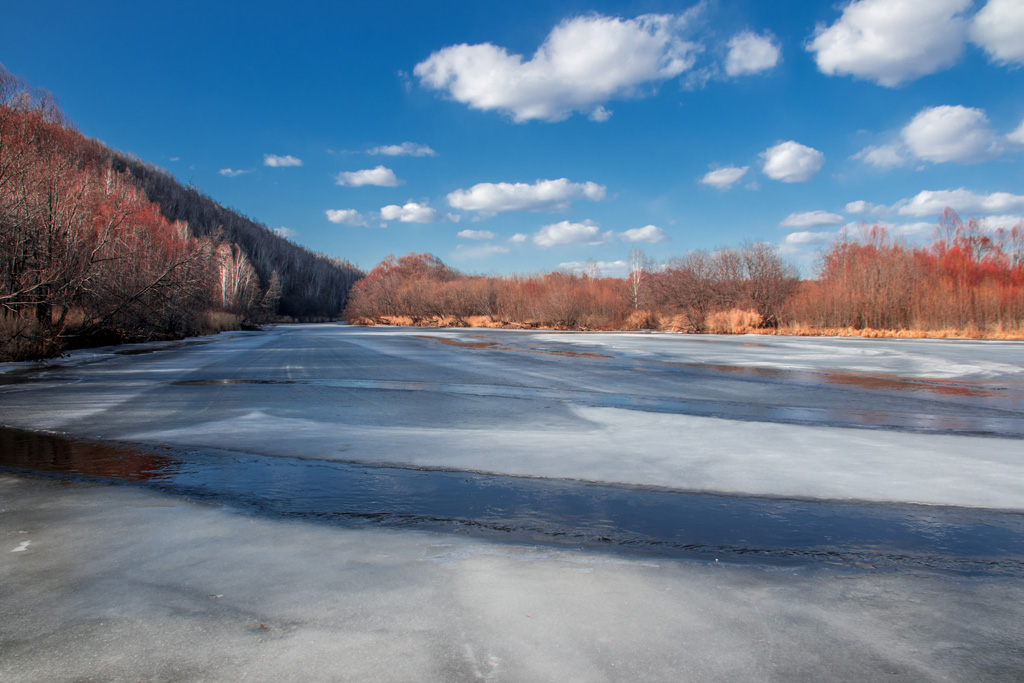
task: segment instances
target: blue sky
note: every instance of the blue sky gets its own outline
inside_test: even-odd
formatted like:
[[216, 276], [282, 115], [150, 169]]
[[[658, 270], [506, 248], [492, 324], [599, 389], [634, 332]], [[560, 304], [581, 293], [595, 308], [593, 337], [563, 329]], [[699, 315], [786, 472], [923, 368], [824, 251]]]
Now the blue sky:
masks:
[[387, 254], [428, 251], [467, 273], [533, 273], [597, 262], [604, 274], [621, 275], [633, 247], [657, 261], [747, 240], [773, 242], [811, 274], [816, 252], [844, 227], [879, 222], [910, 241], [927, 239], [944, 205], [984, 221], [989, 230], [1018, 221], [1024, 212], [1024, 0], [861, 0], [851, 3], [752, 0], [573, 2], [336, 2], [14, 3], [0, 25], [0, 60], [11, 72], [55, 93], [81, 132], [168, 170], [183, 181], [308, 247], [370, 268]]

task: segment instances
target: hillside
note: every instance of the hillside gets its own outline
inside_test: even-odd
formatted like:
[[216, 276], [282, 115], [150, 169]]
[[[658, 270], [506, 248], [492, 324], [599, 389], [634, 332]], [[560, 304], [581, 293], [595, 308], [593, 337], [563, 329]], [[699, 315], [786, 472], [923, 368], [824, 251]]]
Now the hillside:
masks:
[[258, 325], [284, 316], [301, 320], [334, 319], [342, 313], [349, 289], [363, 274], [349, 263], [312, 252], [271, 232], [267, 227], [221, 205], [192, 187], [185, 187], [167, 173], [85, 137], [71, 126], [50, 93], [29, 87], [0, 66], [0, 361], [50, 356], [69, 348], [102, 343], [174, 338], [233, 327]]

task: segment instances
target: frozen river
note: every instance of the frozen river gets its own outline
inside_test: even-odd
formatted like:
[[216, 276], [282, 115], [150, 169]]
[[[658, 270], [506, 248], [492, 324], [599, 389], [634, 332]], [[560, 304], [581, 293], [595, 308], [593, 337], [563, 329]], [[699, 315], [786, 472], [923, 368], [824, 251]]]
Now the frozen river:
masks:
[[[9, 367], [0, 377], [1, 539], [2, 613], [17, 615], [0, 626], [0, 679], [131, 678], [140, 666], [169, 677], [370, 680], [1021, 680], [1024, 668], [1024, 345], [1011, 342], [572, 333], [296, 325], [214, 338], [77, 354], [43, 366]], [[46, 657], [59, 640], [64, 659]]]

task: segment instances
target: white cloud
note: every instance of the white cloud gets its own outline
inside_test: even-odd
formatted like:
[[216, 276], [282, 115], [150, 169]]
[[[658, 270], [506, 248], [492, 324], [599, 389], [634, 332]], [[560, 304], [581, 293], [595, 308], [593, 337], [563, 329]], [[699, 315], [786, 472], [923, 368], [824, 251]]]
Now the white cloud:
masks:
[[941, 214], [945, 208], [949, 207], [961, 214], [976, 216], [1014, 213], [1024, 211], [1024, 195], [1016, 195], [1004, 192], [999, 192], [983, 195], [960, 188], [956, 190], [923, 191], [910, 199], [901, 201], [897, 205], [899, 215], [926, 216]]
[[790, 245], [803, 245], [801, 246], [830, 244], [835, 240], [839, 233], [838, 231], [813, 232], [809, 231], [797, 231], [787, 235], [784, 240], [785, 244]]
[[882, 225], [890, 233], [897, 236], [906, 237], [917, 237], [929, 235], [935, 232], [936, 223], [932, 222], [922, 221], [905, 224], [898, 224], [892, 225], [883, 223]]
[[792, 213], [781, 221], [780, 225], [784, 227], [803, 228], [815, 228], [834, 225], [841, 225], [845, 220], [844, 216], [820, 210], [805, 212], [798, 212]]
[[586, 220], [581, 223], [575, 223], [568, 221], [563, 221], [545, 226], [539, 231], [533, 235], [532, 240], [535, 244], [543, 248], [581, 244], [597, 245], [607, 242], [610, 234], [602, 234], [598, 224], [590, 220]]
[[380, 146], [367, 150], [367, 153], [373, 155], [398, 156], [412, 156], [416, 157], [431, 156], [436, 156], [436, 152], [427, 145], [410, 142], [404, 142], [398, 145], [388, 145]]
[[456, 246], [453, 256], [456, 260], [479, 259], [485, 258], [499, 254], [505, 254], [511, 251], [508, 247], [490, 244], [467, 246], [461, 244]]
[[976, 14], [970, 28], [970, 39], [984, 49], [992, 61], [1001, 64], [1024, 64], [1024, 5], [1018, 0], [991, 0]]
[[978, 221], [982, 230], [990, 232], [1000, 229], [1011, 229], [1016, 226], [1024, 224], [1024, 216], [1018, 215], [995, 215], [982, 218]]
[[880, 168], [888, 168], [902, 166], [906, 160], [903, 155], [903, 151], [901, 147], [897, 145], [883, 145], [879, 146], [870, 146], [866, 147], [852, 157]]
[[250, 170], [238, 170], [229, 168], [219, 169], [219, 174], [228, 177], [236, 177], [243, 174], [250, 173]]
[[1009, 133], [1006, 137], [1010, 142], [1015, 143], [1020, 145], [1024, 145], [1024, 120], [1013, 132]]
[[961, 56], [967, 28], [962, 14], [971, 7], [971, 0], [855, 0], [844, 7], [842, 15], [831, 27], [818, 26], [807, 50], [814, 52], [819, 71], [829, 75], [849, 75], [892, 87], [947, 68], [956, 63]]
[[264, 166], [273, 167], [289, 167], [302, 166], [302, 160], [291, 155], [281, 156], [270, 154], [264, 154]]
[[366, 225], [365, 219], [357, 210], [351, 209], [338, 209], [334, 210], [326, 210], [325, 213], [331, 223], [355, 226]]
[[396, 220], [407, 223], [433, 223], [442, 220], [442, 216], [434, 209], [424, 204], [420, 204], [415, 202], [409, 202], [402, 206], [394, 205], [385, 206], [381, 208], [380, 213], [382, 219], [388, 221]]
[[778, 63], [781, 53], [769, 35], [760, 36], [750, 31], [746, 31], [733, 37], [728, 43], [729, 49], [725, 65], [726, 73], [731, 76], [758, 73], [773, 68]]
[[277, 228], [273, 229], [273, 232], [279, 236], [285, 238], [293, 238], [299, 234], [297, 231], [287, 227], [282, 226]]
[[700, 182], [704, 184], [712, 186], [722, 190], [728, 189], [745, 175], [749, 167], [744, 165], [743, 167], [726, 167], [712, 170], [705, 174]]
[[692, 67], [699, 46], [682, 39], [681, 34], [690, 22], [689, 13], [681, 15], [644, 15], [631, 20], [594, 14], [569, 19], [554, 27], [530, 60], [489, 43], [445, 47], [415, 66], [414, 72], [424, 86], [447, 92], [453, 99], [476, 109], [508, 113], [517, 122], [539, 119], [549, 121], [564, 120], [577, 110], [601, 119], [600, 106], [611, 99], [642, 96], [642, 86], [673, 78]]
[[761, 153], [761, 157], [764, 161], [763, 172], [771, 178], [785, 182], [804, 182], [810, 180], [824, 164], [825, 156], [822, 152], [793, 141], [788, 141], [774, 146]]
[[522, 243], [528, 240], [528, 236], [524, 233], [517, 233], [510, 237], [508, 242], [515, 243]]
[[864, 200], [857, 200], [846, 204], [845, 209], [848, 213], [868, 215], [881, 215], [888, 211], [888, 206], [875, 204]]
[[464, 239], [481, 240], [488, 240], [493, 239], [496, 237], [495, 233], [489, 231], [465, 229], [457, 233], [457, 236]]
[[605, 122], [611, 117], [613, 112], [601, 105], [597, 105], [590, 113], [588, 117], [591, 121], [600, 122]]
[[978, 161], [991, 158], [998, 154], [993, 132], [987, 128], [987, 118], [981, 109], [945, 105], [925, 109], [918, 113], [902, 130], [902, 137], [911, 152], [921, 159], [938, 163], [951, 161], [966, 162]]
[[629, 229], [621, 233], [619, 236], [622, 241], [631, 242], [643, 242], [656, 243], [668, 240], [668, 235], [660, 228], [654, 225], [647, 225], [640, 228]]
[[582, 274], [595, 275], [601, 277], [624, 277], [629, 273], [630, 269], [629, 265], [625, 260], [607, 261], [592, 261], [580, 261], [564, 262], [559, 264], [559, 269], [574, 272], [578, 274]]
[[571, 183], [565, 177], [555, 180], [539, 180], [532, 185], [523, 183], [480, 183], [467, 190], [459, 189], [447, 195], [448, 205], [459, 209], [477, 211], [488, 214], [506, 211], [539, 211], [554, 212], [567, 210], [572, 199], [586, 199], [592, 201], [599, 201], [605, 198], [606, 187], [592, 182], [580, 183]]
[[357, 187], [364, 186], [373, 186], [394, 187], [399, 185], [399, 181], [392, 170], [381, 165], [372, 169], [368, 169], [351, 172], [341, 172], [336, 177], [336, 185]]

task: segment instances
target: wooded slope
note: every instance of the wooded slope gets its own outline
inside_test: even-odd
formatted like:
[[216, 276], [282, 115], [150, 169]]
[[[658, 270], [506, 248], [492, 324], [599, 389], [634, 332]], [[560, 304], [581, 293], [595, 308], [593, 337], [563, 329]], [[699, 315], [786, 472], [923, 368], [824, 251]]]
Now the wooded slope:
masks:
[[192, 188], [184, 188], [168, 174], [88, 139], [71, 127], [49, 93], [29, 87], [0, 66], [0, 361], [45, 356], [76, 346], [184, 336], [239, 325], [257, 325], [284, 315], [300, 319], [334, 319], [342, 313], [350, 286], [363, 274], [350, 264], [313, 253], [278, 236], [263, 226], [222, 206]]

